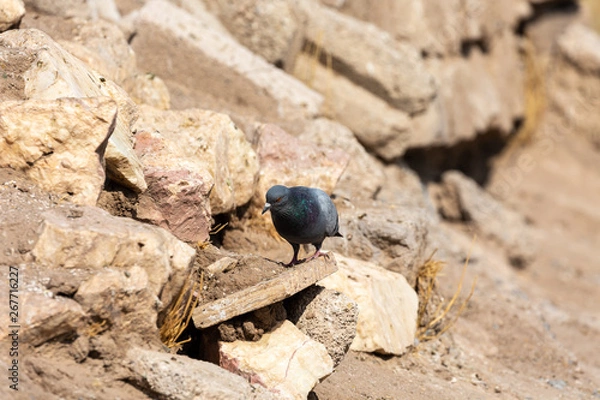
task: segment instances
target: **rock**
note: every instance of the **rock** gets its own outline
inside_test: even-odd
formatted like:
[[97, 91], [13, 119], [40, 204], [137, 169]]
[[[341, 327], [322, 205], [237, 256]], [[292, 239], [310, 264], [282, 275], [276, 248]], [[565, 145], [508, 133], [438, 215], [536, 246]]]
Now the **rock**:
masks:
[[[19, 335], [23, 343], [27, 343], [33, 346], [38, 346], [46, 342], [59, 337], [74, 334], [86, 324], [86, 317], [83, 309], [77, 302], [72, 299], [60, 296], [55, 296], [45, 293], [25, 290], [18, 293], [19, 304], [22, 304], [22, 314], [19, 319], [20, 324]], [[1, 336], [6, 337], [5, 333]], [[8, 298], [8, 292], [5, 297]]]
[[127, 353], [127, 359], [125, 363], [132, 375], [131, 380], [144, 389], [151, 397], [178, 400], [196, 399], [217, 400], [226, 399], [253, 400], [268, 400], [278, 398], [257, 385], [250, 384], [246, 380], [223, 369], [213, 364], [184, 356], [159, 352], [140, 348], [132, 348]]
[[181, 240], [192, 242], [204, 242], [208, 240], [211, 223], [211, 212], [209, 198], [210, 192], [214, 185], [213, 178], [200, 160], [187, 158], [183, 150], [176, 142], [165, 137], [157, 131], [150, 132], [143, 131], [136, 133], [135, 150], [143, 164], [145, 179], [148, 185], [148, 189], [138, 196], [137, 218], [168, 230]]
[[418, 297], [414, 290], [408, 284], [403, 276], [397, 273], [386, 270], [372, 263], [344, 257], [336, 254], [340, 270], [318, 283], [324, 287], [341, 292], [356, 301], [359, 311], [356, 335], [350, 349], [357, 351], [399, 355], [405, 353], [408, 347], [413, 345], [416, 331], [418, 304]]
[[288, 186], [299, 186], [318, 187], [330, 195], [349, 161], [349, 155], [339, 150], [330, 150], [299, 139], [289, 134], [277, 126], [268, 124], [258, 126], [256, 135], [257, 139], [256, 151], [259, 158], [260, 170], [254, 195], [252, 199], [252, 214], [261, 219], [265, 226], [271, 226], [270, 215], [259, 216], [265, 201], [265, 195], [269, 188], [277, 184]]
[[371, 198], [383, 187], [385, 178], [382, 164], [365, 150], [346, 126], [325, 118], [320, 118], [307, 123], [304, 131], [298, 138], [304, 141], [311, 143], [319, 147], [327, 148], [332, 150], [337, 148], [347, 153], [350, 157], [347, 167], [339, 178], [334, 190], [335, 194], [343, 197], [355, 199], [362, 198]]
[[149, 289], [149, 277], [145, 269], [136, 264], [127, 269], [106, 268], [99, 271], [80, 285], [74, 298], [85, 310], [88, 315], [96, 317], [103, 321], [107, 321], [111, 327], [124, 327], [131, 324], [135, 326], [137, 331], [153, 332], [156, 328], [157, 319], [156, 304], [156, 294]]
[[[192, 15], [166, 1], [160, 0], [152, 0], [147, 3], [134, 18], [134, 24], [137, 32], [132, 43], [139, 65], [146, 65], [148, 69], [165, 79], [169, 85], [173, 86], [172, 77], [181, 77], [175, 85], [194, 99], [195, 104], [202, 104], [201, 98], [205, 99], [206, 108], [215, 108], [215, 97], [235, 111], [245, 113], [249, 108], [266, 120], [302, 121], [314, 117], [319, 111], [322, 100], [321, 96], [242, 46], [230, 36], [208, 28]], [[208, 102], [206, 96], [212, 97]], [[178, 46], [171, 45], [176, 41]]]
[[[258, 170], [258, 160], [255, 152], [242, 131], [235, 126], [229, 116], [206, 110], [194, 109], [175, 111], [162, 111], [143, 106], [140, 118], [136, 125], [139, 130], [153, 131], [158, 130], [163, 137], [170, 142], [171, 154], [164, 154], [165, 157], [177, 160], [176, 166], [185, 160], [200, 171], [204, 170], [211, 174], [214, 183], [210, 195], [210, 205], [213, 215], [230, 212], [249, 201], [254, 191], [254, 184]], [[136, 152], [139, 147], [136, 141]], [[152, 153], [148, 156], [154, 157]]]
[[145, 190], [146, 184], [144, 180], [141, 166], [132, 148], [131, 127], [136, 118], [135, 104], [129, 99], [123, 90], [110, 81], [86, 67], [84, 63], [66, 51], [43, 32], [35, 29], [24, 29], [5, 32], [0, 35], [0, 45], [15, 51], [7, 54], [10, 58], [2, 61], [8, 63], [20, 63], [24, 85], [11, 89], [18, 92], [22, 99], [33, 99], [48, 100], [64, 97], [87, 97], [108, 96], [115, 100], [119, 109], [114, 130], [106, 150], [107, 173], [110, 178], [138, 192]]
[[549, 117], [554, 119], [548, 123], [550, 129], [558, 130], [557, 135], [567, 135], [571, 132], [585, 137], [598, 148], [600, 148], [600, 135], [597, 128], [600, 121], [597, 111], [600, 106], [600, 35], [591, 29], [579, 24], [572, 24], [558, 40], [559, 54], [556, 58], [551, 74], [548, 92], [550, 110], [555, 111]]
[[391, 106], [384, 100], [352, 82], [345, 77], [319, 64], [312, 56], [303, 53], [298, 55], [293, 74], [324, 95], [326, 100], [324, 107], [326, 113], [352, 130], [363, 146], [388, 161], [403, 155], [411, 139], [410, 118], [408, 114]]
[[154, 74], [149, 73], [143, 74], [138, 73], [125, 79], [122, 85], [123, 89], [126, 90], [129, 95], [134, 102], [139, 105], [145, 104], [160, 110], [166, 110], [170, 109], [170, 95], [167, 87], [163, 80]]
[[465, 221], [472, 224], [481, 234], [492, 239], [505, 249], [508, 259], [513, 266], [523, 268], [532, 262], [535, 256], [535, 242], [532, 230], [527, 225], [523, 216], [512, 210], [507, 208], [482, 189], [473, 181], [458, 171], [448, 171], [442, 175], [442, 188], [434, 192], [434, 200], [438, 206], [441, 215], [445, 218], [451, 220]]
[[[209, 327], [228, 320], [232, 318], [283, 300], [297, 293], [336, 271], [337, 269], [335, 261], [328, 257], [322, 257], [293, 268], [287, 268], [281, 273], [270, 279], [264, 280], [256, 284], [249, 286], [236, 287], [237, 290], [212, 301], [202, 302], [197, 305], [192, 315], [195, 326], [200, 329]], [[249, 256], [242, 260], [246, 266], [257, 268], [269, 268], [269, 262], [261, 257], [255, 256]], [[241, 268], [239, 264], [231, 269]]]
[[267, 388], [281, 399], [306, 399], [309, 392], [319, 381], [333, 372], [333, 363], [324, 346], [305, 335], [289, 321], [285, 321], [271, 332], [267, 333], [257, 342], [236, 341], [232, 342], [220, 342], [220, 365], [224, 368], [246, 378], [250, 383], [257, 383]]
[[430, 223], [430, 219], [426, 211], [419, 207], [411, 207], [374, 201], [370, 201], [354, 206], [339, 205], [338, 209], [340, 213], [340, 230], [345, 238], [329, 242], [327, 247], [346, 256], [373, 262], [395, 271], [410, 275], [421, 265], [427, 255], [425, 251], [428, 243], [427, 239]]
[[28, 177], [45, 189], [79, 204], [95, 205], [104, 184], [105, 178], [103, 167], [103, 159], [108, 139], [113, 132], [117, 115], [117, 106], [111, 98], [100, 97], [80, 99], [66, 98], [54, 100], [7, 101], [0, 103], [0, 166], [24, 171]]
[[[108, 267], [123, 272], [130, 270], [135, 266], [142, 268], [147, 275], [147, 290], [156, 302], [160, 297], [159, 311], [169, 306], [174, 296], [181, 286], [183, 278], [187, 276], [195, 255], [195, 250], [164, 230], [126, 218], [114, 217], [104, 211], [94, 207], [82, 207], [75, 209], [63, 207], [44, 212], [39, 237], [32, 252], [35, 262], [43, 268], [76, 270], [82, 268], [94, 271], [101, 271]], [[125, 292], [130, 289], [137, 290], [146, 278], [138, 270], [132, 281], [123, 277], [119, 284]], [[93, 295], [110, 289], [104, 287], [99, 277], [83, 288]]]
[[289, 57], [290, 48], [298, 47], [294, 45], [298, 36], [298, 23], [290, 3], [284, 1], [250, 0], [231, 2], [220, 0], [207, 0], [207, 5], [212, 12], [217, 15], [224, 25], [240, 43], [272, 64], [279, 65], [286, 65]]
[[359, 310], [356, 302], [342, 293], [324, 288], [317, 285], [313, 285], [287, 300], [286, 306], [288, 317], [303, 333], [325, 346], [334, 363], [334, 369], [342, 360], [348, 351], [355, 336]]
[[348, 78], [394, 106], [410, 114], [414, 114], [424, 111], [436, 94], [435, 82], [423, 64], [418, 50], [410, 44], [397, 42], [387, 33], [372, 25], [333, 11], [313, 1], [299, 3], [299, 8], [306, 18], [305, 39], [329, 54], [334, 61], [332, 65], [334, 69]]
[[25, 8], [23, 0], [2, 0], [0, 3], [0, 33], [18, 24], [23, 16], [25, 15]]

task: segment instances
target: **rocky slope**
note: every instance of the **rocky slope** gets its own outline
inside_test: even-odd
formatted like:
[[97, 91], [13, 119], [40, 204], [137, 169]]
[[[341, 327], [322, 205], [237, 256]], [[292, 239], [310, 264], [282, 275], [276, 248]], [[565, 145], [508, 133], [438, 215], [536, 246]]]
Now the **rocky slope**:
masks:
[[[600, 396], [600, 361], [593, 346], [600, 338], [599, 292], [600, 160], [597, 107], [600, 96], [600, 37], [592, 28], [595, 9], [577, 1], [513, 0], [507, 3], [418, 0], [369, 2], [361, 0], [329, 1], [118, 0], [91, 2], [0, 0], [0, 264], [6, 275], [0, 293], [8, 305], [0, 316], [0, 363], [9, 377], [0, 388], [3, 398], [262, 399], [590, 398]], [[291, 247], [277, 236], [268, 217], [260, 214], [267, 189], [274, 184], [317, 186], [331, 194], [340, 213], [341, 237], [324, 241], [331, 255], [287, 269], [281, 264], [291, 256]]]

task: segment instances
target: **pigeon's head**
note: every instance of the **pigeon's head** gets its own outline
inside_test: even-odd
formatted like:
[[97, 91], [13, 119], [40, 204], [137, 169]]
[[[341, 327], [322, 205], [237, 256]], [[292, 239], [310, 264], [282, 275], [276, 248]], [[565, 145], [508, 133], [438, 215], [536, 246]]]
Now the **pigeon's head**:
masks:
[[262, 212], [262, 215], [271, 209], [277, 210], [286, 204], [289, 194], [289, 190], [287, 187], [280, 185], [275, 185], [268, 190], [266, 194], [266, 202]]

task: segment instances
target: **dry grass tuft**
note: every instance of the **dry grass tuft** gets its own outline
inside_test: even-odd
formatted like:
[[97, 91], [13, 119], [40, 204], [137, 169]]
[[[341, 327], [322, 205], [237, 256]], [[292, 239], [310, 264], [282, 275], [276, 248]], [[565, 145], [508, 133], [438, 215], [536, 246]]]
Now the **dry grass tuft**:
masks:
[[89, 325], [86, 329], [84, 334], [90, 338], [91, 338], [96, 336], [107, 329], [108, 329], [107, 321], [105, 320], [100, 321], [102, 322], [94, 322]]
[[[219, 224], [211, 228], [210, 232], [209, 230], [209, 235], [214, 235], [218, 233], [225, 228], [228, 224], [229, 223], [222, 223], [224, 224]], [[203, 250], [211, 243], [210, 239], [208, 239], [203, 242], [199, 242], [195, 245], [197, 245], [197, 250]]]
[[476, 282], [476, 278], [473, 282], [470, 292], [464, 301], [460, 304], [456, 303], [462, 290], [470, 255], [466, 259], [456, 291], [450, 300], [445, 302], [443, 298], [436, 293], [437, 281], [437, 277], [445, 266], [443, 261], [433, 259], [435, 251], [421, 267], [418, 272], [416, 282], [416, 290], [419, 297], [419, 306], [417, 322], [417, 331], [416, 336], [419, 342], [434, 340], [438, 338], [451, 328], [456, 322], [466, 307], [474, 292]]
[[174, 352], [178, 351], [183, 344], [191, 340], [190, 338], [179, 341], [177, 341], [190, 322], [192, 313], [199, 301], [204, 281], [204, 274], [201, 272], [193, 271], [185, 282], [175, 302], [167, 314], [163, 324], [160, 329], [160, 336], [162, 343]]

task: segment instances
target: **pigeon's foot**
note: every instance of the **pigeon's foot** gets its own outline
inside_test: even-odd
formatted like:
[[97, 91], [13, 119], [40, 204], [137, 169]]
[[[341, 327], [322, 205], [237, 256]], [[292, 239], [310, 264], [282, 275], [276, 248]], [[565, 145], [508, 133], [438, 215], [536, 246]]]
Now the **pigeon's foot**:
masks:
[[327, 254], [328, 253], [324, 253], [319, 250], [317, 250], [313, 255], [303, 260], [302, 261], [302, 262], [306, 262], [312, 260], [321, 256], [326, 256]]

